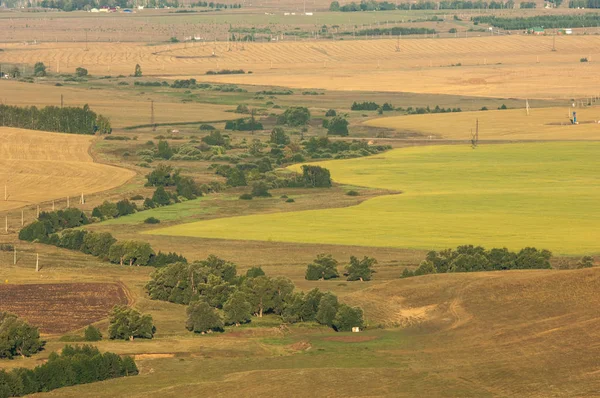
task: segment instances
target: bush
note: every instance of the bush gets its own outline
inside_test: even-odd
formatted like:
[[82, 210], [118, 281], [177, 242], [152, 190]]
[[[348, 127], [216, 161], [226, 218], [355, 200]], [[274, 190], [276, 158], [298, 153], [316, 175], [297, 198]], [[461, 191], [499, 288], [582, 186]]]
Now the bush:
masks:
[[278, 117], [278, 124], [285, 124], [293, 127], [298, 126], [306, 125], [310, 119], [310, 111], [305, 107], [289, 107], [284, 113]]
[[305, 279], [310, 280], [326, 280], [336, 278], [340, 276], [337, 270], [338, 263], [331, 255], [319, 254], [315, 260], [313, 260], [313, 263], [309, 264], [305, 275]]
[[359, 259], [351, 255], [350, 262], [346, 267], [347, 273], [346, 271], [347, 280], [350, 281], [369, 281], [374, 271], [372, 266], [377, 263], [376, 259], [365, 256], [362, 260], [357, 260]]
[[303, 179], [305, 186], [310, 187], [331, 187], [332, 184], [329, 170], [320, 166], [302, 165]]
[[134, 201], [138, 200], [142, 200], [145, 198], [141, 195], [138, 194], [133, 196], [129, 199]]
[[160, 220], [154, 217], [149, 217], [144, 220], [144, 223], [149, 224], [159, 224], [160, 222]]
[[358, 196], [360, 195], [359, 192], [358, 192], [354, 190], [351, 190], [346, 192], [346, 195], [351, 196]]
[[293, 203], [296, 201], [292, 198], [289, 198], [284, 202], [289, 203]]
[[349, 134], [348, 128], [349, 122], [344, 118], [340, 116], [335, 116], [327, 123], [328, 135], [348, 136]]
[[586, 57], [582, 57], [584, 58], [580, 58], [580, 62], [581, 62], [583, 63], [588, 62], [588, 58]]
[[209, 124], [202, 124], [199, 126], [199, 130], [204, 131], [210, 131], [215, 130], [215, 127]]
[[332, 117], [337, 116], [337, 114], [335, 110], [334, 109], [330, 109], [326, 112], [325, 116], [328, 117]]
[[247, 270], [246, 275], [247, 278], [254, 278], [259, 276], [263, 276], [266, 274], [265, 273], [260, 266], [258, 267], [253, 267]]
[[245, 193], [241, 195], [240, 194], [239, 199], [244, 200], [252, 200], [253, 198], [253, 196], [251, 194]]
[[252, 191], [251, 196], [254, 197], [271, 197], [272, 195], [268, 192], [269, 186], [263, 181], [258, 181], [252, 184]]
[[89, 341], [87, 342], [95, 341], [99, 341], [102, 339], [102, 335], [99, 329], [91, 325], [85, 329], [84, 334], [84, 341]]
[[82, 67], [78, 67], [77, 69], [76, 67], [75, 73], [77, 77], [83, 77], [88, 76], [88, 70]]

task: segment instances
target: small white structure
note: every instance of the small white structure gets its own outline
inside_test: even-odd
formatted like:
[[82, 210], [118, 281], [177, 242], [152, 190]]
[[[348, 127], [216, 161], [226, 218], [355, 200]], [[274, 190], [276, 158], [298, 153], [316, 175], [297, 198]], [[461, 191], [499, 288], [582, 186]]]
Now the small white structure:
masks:
[[352, 327], [352, 331], [353, 333], [357, 333], [360, 332], [360, 327]]
[[291, 14], [288, 12], [284, 12], [284, 16], [288, 16]]
[[304, 15], [308, 16], [312, 16], [313, 14], [313, 12], [305, 12]]
[[138, 10], [143, 10], [144, 8], [144, 6], [138, 6]]
[[97, 13], [100, 11], [96, 8], [93, 8], [89, 11], [93, 13]]

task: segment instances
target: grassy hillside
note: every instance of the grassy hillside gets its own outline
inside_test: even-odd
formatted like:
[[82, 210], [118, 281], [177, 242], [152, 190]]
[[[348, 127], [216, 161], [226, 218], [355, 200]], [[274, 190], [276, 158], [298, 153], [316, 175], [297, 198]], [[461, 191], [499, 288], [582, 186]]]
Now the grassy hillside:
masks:
[[271, 240], [291, 242], [325, 243], [418, 248], [444, 248], [464, 244], [479, 244], [487, 246], [506, 246], [513, 249], [529, 246], [543, 247], [562, 254], [598, 253], [597, 238], [600, 231], [597, 197], [600, 193], [598, 143], [545, 143], [481, 146], [474, 150], [467, 146], [420, 147], [395, 150], [384, 155], [352, 160], [321, 162], [322, 166], [329, 168], [335, 181], [349, 184], [400, 190], [403, 194], [379, 197], [350, 208], [308, 211], [220, 219], [180, 225], [150, 232], [154, 234], [232, 239]]

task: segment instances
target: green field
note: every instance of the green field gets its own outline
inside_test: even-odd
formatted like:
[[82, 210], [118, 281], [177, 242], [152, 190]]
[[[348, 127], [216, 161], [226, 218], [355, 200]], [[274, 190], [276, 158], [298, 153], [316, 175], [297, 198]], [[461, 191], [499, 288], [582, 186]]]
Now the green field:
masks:
[[600, 253], [598, 238], [600, 234], [600, 172], [599, 143], [555, 143], [485, 145], [473, 150], [468, 145], [419, 147], [395, 150], [385, 154], [366, 158], [319, 163], [330, 170], [335, 181], [341, 183], [402, 191], [402, 194], [374, 198], [354, 207], [237, 217], [190, 223], [151, 231], [150, 234], [228, 239], [318, 243], [370, 246], [438, 249], [464, 244], [480, 244], [488, 247], [497, 246], [517, 249], [527, 246], [546, 248], [558, 254], [587, 254]]

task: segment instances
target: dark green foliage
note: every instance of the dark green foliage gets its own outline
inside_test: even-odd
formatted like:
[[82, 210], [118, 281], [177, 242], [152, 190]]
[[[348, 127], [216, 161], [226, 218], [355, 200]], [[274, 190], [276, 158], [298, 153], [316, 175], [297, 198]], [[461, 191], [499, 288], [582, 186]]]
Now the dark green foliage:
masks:
[[263, 276], [266, 274], [265, 273], [260, 266], [258, 267], [251, 267], [251, 268], [247, 270], [246, 275], [247, 278], [254, 278], [259, 276]]
[[333, 322], [333, 326], [335, 330], [340, 332], [347, 331], [351, 331], [353, 327], [364, 327], [363, 312], [361, 308], [355, 307], [354, 308], [344, 304], [340, 304], [337, 312]]
[[276, 127], [271, 131], [270, 138], [269, 142], [278, 145], [286, 145], [290, 143], [290, 139], [289, 137], [282, 128], [278, 127]]
[[377, 260], [366, 256], [361, 260], [351, 255], [350, 262], [346, 268], [346, 275], [348, 281], [369, 281], [374, 271], [372, 266], [377, 263]]
[[250, 322], [251, 316], [251, 312], [252, 306], [247, 300], [246, 295], [242, 292], [238, 290], [231, 295], [227, 302], [223, 305], [223, 309], [225, 314], [225, 324], [231, 325], [233, 324], [237, 325]]
[[[525, 18], [521, 17], [509, 17], [503, 18], [492, 16], [481, 16], [472, 18], [474, 22], [489, 24], [493, 26], [508, 30], [523, 30], [542, 26], [546, 29], [575, 28], [582, 28], [593, 26], [597, 26], [600, 21], [600, 14], [592, 13], [586, 13], [582, 14], [574, 14], [556, 15], [552, 14], [540, 15]], [[585, 0], [590, 3], [586, 8], [598, 8], [598, 6], [592, 7], [594, 0]], [[576, 1], [569, 2], [576, 7]]]
[[245, 71], [241, 69], [233, 70], [227, 69], [223, 69], [221, 70], [215, 70], [217, 71], [210, 70], [205, 73], [207, 75], [219, 75], [238, 74], [245, 74]]
[[499, 107], [497, 108], [500, 110], [506, 110], [507, 108], [508, 107], [504, 104], [503, 104]]
[[252, 197], [271, 197], [272, 195], [268, 192], [269, 186], [266, 182], [262, 181], [257, 181], [252, 184], [252, 194], [251, 192]]
[[99, 329], [91, 325], [85, 329], [84, 334], [84, 340], [89, 342], [94, 341], [99, 341], [102, 339], [102, 335]]
[[154, 217], [149, 217], [144, 220], [144, 223], [149, 224], [156, 224], [160, 223], [160, 220]]
[[340, 116], [334, 116], [329, 122], [327, 127], [329, 135], [348, 136], [349, 134], [348, 128], [349, 122], [344, 118]]
[[42, 77], [46, 76], [46, 66], [41, 62], [36, 62], [34, 66], [34, 75], [37, 77]]
[[91, 223], [86, 215], [80, 210], [76, 208], [70, 208], [53, 212], [41, 212], [38, 220], [24, 227], [19, 233], [19, 240], [33, 241], [37, 240], [43, 243], [47, 242], [49, 235], [60, 231], [64, 229], [77, 227]]
[[360, 103], [354, 102], [351, 106], [351, 110], [363, 111], [368, 110], [376, 110], [380, 108], [380, 105], [374, 102], [369, 101], [365, 101]]
[[310, 111], [305, 107], [290, 107], [282, 114], [278, 118], [278, 124], [285, 124], [293, 127], [305, 125], [309, 122], [310, 118]]
[[526, 247], [518, 252], [511, 252], [505, 248], [494, 248], [488, 251], [480, 246], [464, 245], [456, 248], [456, 250], [448, 249], [438, 252], [432, 251], [427, 254], [426, 258], [412, 274], [407, 271], [403, 273], [403, 277], [424, 275], [434, 273], [491, 271], [496, 270], [527, 269], [549, 269], [551, 266], [549, 261], [552, 255], [549, 251]]
[[171, 166], [164, 164], [159, 164], [153, 171], [146, 176], [147, 180], [146, 186], [175, 186], [177, 181], [179, 177], [179, 170], [174, 170]]
[[82, 108], [74, 107], [58, 107], [50, 106], [39, 109], [35, 106], [31, 107], [19, 107], [0, 104], [0, 126], [14, 127], [26, 129], [77, 134], [93, 134], [98, 131], [101, 135], [112, 131], [109, 120], [99, 115], [90, 110], [89, 106], [85, 104]]
[[331, 255], [319, 254], [315, 260], [313, 260], [313, 263], [309, 264], [305, 275], [305, 279], [310, 280], [326, 280], [338, 277], [340, 276], [337, 270], [338, 263]]
[[119, 217], [135, 213], [137, 210], [137, 206], [133, 203], [126, 199], [125, 199], [116, 203], [117, 211]]
[[358, 192], [354, 190], [351, 190], [346, 192], [346, 195], [351, 196], [358, 196], [360, 195], [359, 192]]
[[132, 308], [126, 306], [116, 305], [112, 310], [109, 316], [109, 339], [115, 339], [132, 340], [135, 338], [142, 338], [149, 339], [153, 338], [155, 328], [153, 324], [153, 320], [151, 315], [143, 315], [138, 311]]
[[172, 148], [170, 146], [167, 141], [161, 140], [159, 140], [156, 156], [163, 159], [167, 160], [172, 158], [174, 153]]
[[337, 116], [337, 112], [333, 109], [329, 109], [326, 113], [325, 116], [328, 117], [332, 117]]
[[207, 136], [201, 137], [201, 141], [207, 144], [207, 145], [228, 147], [229, 145], [229, 140], [228, 136], [226, 136], [222, 135], [219, 131], [215, 130], [216, 131], [211, 131], [211, 133]]
[[159, 206], [165, 206], [170, 204], [171, 202], [171, 196], [168, 194], [163, 186], [158, 186], [158, 187], [153, 194], [152, 199], [153, 203]]
[[254, 278], [249, 278], [245, 280], [241, 288], [246, 295], [248, 301], [252, 307], [252, 311], [257, 317], [262, 317], [264, 313], [271, 312], [278, 314], [282, 313], [288, 297], [292, 294], [294, 287], [293, 283], [289, 279], [281, 277], [275, 278], [270, 278], [266, 276], [259, 276]]
[[116, 241], [116, 240], [110, 233], [106, 232], [99, 233], [93, 232], [89, 232], [85, 235], [83, 247], [81, 249], [84, 253], [99, 257], [103, 259], [108, 259], [108, 255], [110, 248]]
[[67, 249], [80, 251], [84, 246], [84, 241], [88, 231], [80, 230], [74, 230], [70, 229], [63, 232], [60, 236], [58, 242], [58, 246]]
[[307, 293], [302, 292], [298, 293], [293, 293], [287, 301], [282, 316], [285, 321], [291, 323], [311, 321], [314, 321], [319, 309], [319, 305], [323, 296], [322, 292], [315, 288]]
[[227, 176], [227, 183], [230, 187], [245, 186], [247, 185], [246, 177], [244, 171], [239, 168], [233, 168], [229, 173]]
[[190, 304], [187, 309], [187, 315], [186, 328], [190, 331], [197, 333], [205, 333], [211, 331], [223, 331], [223, 321], [220, 315], [216, 311], [216, 310], [207, 303], [203, 301], [197, 301]]
[[314, 188], [319, 187], [331, 187], [332, 184], [329, 170], [320, 166], [302, 165], [303, 176], [303, 180], [306, 186]]
[[405, 268], [402, 273], [401, 276], [401, 278], [405, 278], [415, 276], [415, 273], [407, 268]]
[[284, 202], [289, 203], [293, 203], [296, 201], [292, 198], [289, 198]]
[[190, 177], [185, 176], [181, 176], [177, 179], [176, 186], [176, 191], [178, 195], [187, 199], [194, 199], [198, 197], [203, 195], [199, 185]]
[[171, 264], [154, 272], [146, 287], [151, 299], [168, 301], [180, 304], [189, 304], [193, 297], [199, 297], [208, 302], [213, 303], [217, 306], [221, 306], [227, 299], [232, 290], [231, 287], [236, 279], [236, 265], [211, 255], [206, 260], [189, 264], [181, 262]]
[[[209, 124], [202, 124], [199, 126], [199, 130], [204, 131], [208, 131], [215, 130], [215, 127]], [[217, 145], [219, 145], [218, 143]]]
[[156, 207], [156, 205], [153, 201], [152, 198], [146, 198], [143, 203], [144, 209], [152, 209]]
[[13, 314], [6, 312], [0, 312], [0, 358], [7, 358], [11, 359], [15, 356], [29, 357], [41, 350], [44, 344], [40, 339], [39, 330], [35, 327], [31, 326], [22, 319]]
[[101, 354], [97, 348], [88, 345], [80, 346], [65, 345], [60, 356], [56, 352], [51, 353], [47, 362], [32, 369], [20, 368], [13, 369], [9, 372], [0, 369], [0, 397], [15, 397], [43, 392], [47, 392], [58, 388], [95, 382], [120, 377], [138, 375], [138, 370], [134, 360], [129, 356], [124, 357], [108, 352]]
[[154, 267], [163, 267], [170, 264], [177, 263], [182, 263], [187, 264], [187, 259], [183, 255], [179, 255], [174, 252], [170, 252], [166, 254], [159, 251], [155, 256], [151, 257], [150, 262], [147, 264]]
[[242, 118], [232, 121], [227, 121], [225, 127], [226, 131], [227, 130], [248, 131], [263, 130], [263, 125], [257, 121], [252, 118]]
[[253, 196], [252, 195], [248, 193], [245, 193], [239, 196], [240, 201], [241, 200], [252, 200], [253, 198]]
[[155, 254], [149, 243], [131, 240], [127, 241], [115, 242], [110, 248], [108, 254], [108, 259], [113, 263], [122, 265], [126, 263], [129, 265], [144, 266], [149, 265]]
[[116, 218], [119, 214], [119, 212], [116, 204], [111, 202], [105, 201], [102, 205], [95, 207], [92, 212], [92, 216], [97, 218], [104, 219]]
[[82, 67], [78, 67], [77, 69], [76, 67], [75, 73], [77, 77], [83, 77], [88, 76], [88, 70]]
[[315, 319], [318, 323], [332, 327], [339, 307], [338, 300], [336, 296], [331, 293], [326, 293], [322, 295], [319, 303], [318, 310], [315, 316]]
[[134, 73], [134, 77], [142, 77], [142, 70], [140, 65], [136, 63]]

